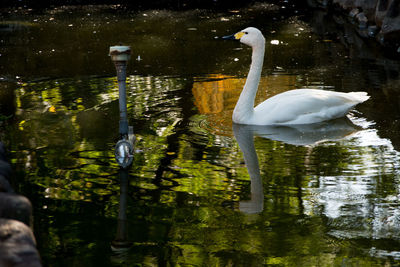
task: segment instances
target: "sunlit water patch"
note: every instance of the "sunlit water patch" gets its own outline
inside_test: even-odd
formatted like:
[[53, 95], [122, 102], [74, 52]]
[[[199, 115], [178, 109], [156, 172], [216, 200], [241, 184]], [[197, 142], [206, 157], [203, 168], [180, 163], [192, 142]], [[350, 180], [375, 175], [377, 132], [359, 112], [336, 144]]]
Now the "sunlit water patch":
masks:
[[[377, 239], [398, 238], [396, 234], [399, 230], [397, 222], [399, 218], [398, 210], [399, 204], [397, 200], [399, 193], [399, 153], [393, 147], [390, 141], [379, 137], [375, 129], [369, 129], [358, 132], [350, 139], [340, 144], [344, 147], [348, 147], [351, 154], [350, 160], [343, 166], [341, 171], [342, 175], [328, 176], [324, 173], [314, 177], [310, 180], [311, 186], [305, 190], [309, 196], [305, 202], [305, 206], [308, 214], [322, 213], [332, 220], [331, 225], [333, 226], [329, 233], [340, 238], [370, 238]], [[383, 182], [386, 186], [382, 187]]]

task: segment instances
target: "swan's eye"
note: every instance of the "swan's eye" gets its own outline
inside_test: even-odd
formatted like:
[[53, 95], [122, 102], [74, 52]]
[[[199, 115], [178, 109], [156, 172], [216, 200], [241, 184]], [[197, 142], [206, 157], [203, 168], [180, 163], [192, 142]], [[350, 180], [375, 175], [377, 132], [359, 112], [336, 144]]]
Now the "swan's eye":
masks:
[[246, 34], [248, 34], [248, 32], [243, 32]]

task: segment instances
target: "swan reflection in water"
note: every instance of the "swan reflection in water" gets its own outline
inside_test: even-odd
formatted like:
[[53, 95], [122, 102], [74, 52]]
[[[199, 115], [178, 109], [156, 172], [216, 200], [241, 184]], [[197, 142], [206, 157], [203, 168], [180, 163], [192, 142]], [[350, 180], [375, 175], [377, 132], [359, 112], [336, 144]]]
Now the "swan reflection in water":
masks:
[[248, 201], [241, 201], [239, 204], [239, 210], [245, 213], [259, 213], [263, 211], [264, 201], [263, 189], [258, 159], [254, 144], [254, 135], [272, 140], [294, 145], [305, 146], [310, 146], [317, 145], [323, 142], [339, 140], [353, 134], [362, 128], [355, 125], [347, 118], [341, 118], [335, 120], [312, 124], [279, 126], [261, 126], [251, 125], [233, 124], [233, 132], [236, 139], [243, 154], [244, 159], [251, 181], [251, 199]]

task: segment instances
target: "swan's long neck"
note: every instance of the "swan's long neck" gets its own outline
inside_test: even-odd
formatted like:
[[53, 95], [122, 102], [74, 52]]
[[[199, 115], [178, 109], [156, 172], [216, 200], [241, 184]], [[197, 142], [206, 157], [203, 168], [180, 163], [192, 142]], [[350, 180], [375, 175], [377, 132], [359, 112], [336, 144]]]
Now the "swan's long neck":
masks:
[[254, 103], [261, 75], [261, 73], [263, 64], [265, 45], [263, 41], [262, 45], [254, 46], [252, 52], [252, 60], [250, 68], [245, 85], [241, 93], [238, 101], [233, 112], [233, 121], [237, 123], [245, 123], [249, 121], [253, 114], [254, 110]]

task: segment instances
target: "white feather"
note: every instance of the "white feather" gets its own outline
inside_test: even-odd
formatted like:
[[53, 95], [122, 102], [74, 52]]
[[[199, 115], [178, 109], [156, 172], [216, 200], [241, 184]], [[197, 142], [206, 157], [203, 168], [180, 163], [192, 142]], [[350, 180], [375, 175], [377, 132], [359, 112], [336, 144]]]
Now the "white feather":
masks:
[[262, 34], [258, 29], [250, 27], [243, 30], [244, 35], [234, 35], [241, 36], [240, 41], [252, 47], [252, 61], [245, 85], [242, 91], [234, 110], [232, 118], [234, 123], [256, 125], [274, 125], [297, 124], [305, 124], [316, 123], [337, 118], [344, 117], [354, 106], [367, 100], [370, 97], [364, 92], [352, 92], [348, 93], [329, 91], [314, 89], [301, 89], [291, 90], [274, 96], [266, 100], [254, 108], [254, 101], [260, 80], [263, 62], [265, 46], [265, 40]]

